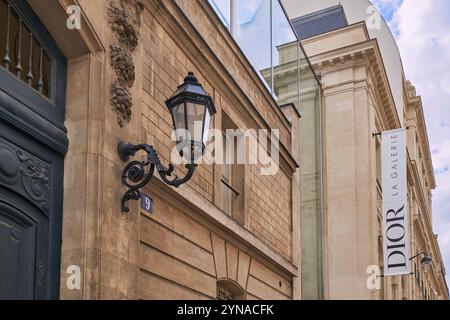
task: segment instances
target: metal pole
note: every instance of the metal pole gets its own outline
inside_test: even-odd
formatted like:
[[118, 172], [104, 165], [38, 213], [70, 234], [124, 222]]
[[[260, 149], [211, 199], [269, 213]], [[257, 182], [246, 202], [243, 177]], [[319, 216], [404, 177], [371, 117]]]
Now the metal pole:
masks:
[[230, 0], [230, 30], [231, 34], [235, 39], [237, 36], [237, 1], [239, 0]]

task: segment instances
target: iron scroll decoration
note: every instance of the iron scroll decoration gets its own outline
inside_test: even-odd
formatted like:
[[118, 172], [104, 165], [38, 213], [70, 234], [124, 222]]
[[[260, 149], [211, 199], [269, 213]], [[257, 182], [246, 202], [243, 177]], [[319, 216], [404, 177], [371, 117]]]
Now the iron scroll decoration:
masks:
[[146, 152], [147, 156], [145, 161], [131, 161], [124, 168], [122, 176], [122, 182], [128, 189], [122, 199], [121, 204], [121, 208], [122, 212], [129, 212], [129, 208], [125, 204], [131, 200], [139, 200], [141, 196], [141, 191], [139, 190], [149, 183], [156, 170], [163, 181], [169, 185], [177, 188], [191, 179], [197, 166], [194, 162], [194, 158], [189, 164], [186, 165], [187, 173], [182, 179], [177, 176], [173, 176], [174, 167], [170, 162], [167, 168], [162, 164], [156, 151], [153, 147], [146, 144], [142, 144], [134, 145], [129, 143], [119, 142], [118, 151], [120, 158], [124, 161], [128, 161], [131, 156], [135, 156], [137, 152], [142, 151]]
[[[122, 198], [121, 203], [121, 208], [122, 212], [130, 212], [126, 202], [133, 200], [139, 200], [141, 196], [141, 189], [148, 184], [154, 175], [156, 170], [164, 183], [170, 186], [177, 188], [191, 179], [197, 166], [196, 160], [204, 152], [211, 118], [216, 112], [212, 99], [204, 90], [193, 73], [189, 72], [183, 83], [178, 87], [173, 96], [166, 101], [166, 105], [172, 115], [173, 125], [177, 139], [176, 147], [180, 155], [186, 162], [185, 168], [187, 169], [185, 176], [181, 178], [174, 174], [175, 168], [173, 164], [169, 163], [167, 167], [162, 164], [157, 152], [153, 146], [146, 144], [135, 144], [120, 142], [118, 146], [118, 153], [121, 160], [128, 163], [125, 167], [122, 174], [122, 182], [128, 189]], [[145, 160], [141, 161], [136, 160], [130, 161], [130, 158], [135, 156], [139, 152], [145, 152], [146, 156]], [[195, 131], [196, 125], [193, 123], [201, 123], [201, 137], [197, 136]]]

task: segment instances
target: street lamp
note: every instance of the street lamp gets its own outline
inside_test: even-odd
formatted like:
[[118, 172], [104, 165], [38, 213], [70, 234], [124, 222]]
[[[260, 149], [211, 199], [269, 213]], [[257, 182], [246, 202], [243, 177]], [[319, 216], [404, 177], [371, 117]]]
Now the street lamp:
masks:
[[421, 258], [421, 263], [424, 268], [427, 269], [430, 265], [432, 262], [432, 258], [425, 253], [426, 252], [422, 252], [420, 253], [419, 253], [409, 259], [411, 261], [416, 258], [420, 256], [423, 256], [422, 260]]
[[193, 73], [189, 72], [182, 85], [180, 85], [172, 96], [165, 102], [171, 114], [176, 137], [176, 144], [177, 150], [186, 163], [187, 172], [183, 178], [176, 176], [171, 178], [175, 169], [173, 164], [169, 163], [168, 167], [163, 166], [155, 149], [151, 146], [147, 144], [140, 144], [134, 145], [130, 143], [120, 142], [118, 146], [118, 152], [121, 159], [126, 162], [139, 151], [143, 151], [147, 153], [147, 157], [145, 161], [131, 161], [125, 166], [122, 176], [122, 182], [128, 189], [121, 201], [121, 208], [123, 212], [129, 212], [129, 208], [125, 204], [130, 200], [139, 200], [141, 195], [140, 189], [144, 187], [152, 178], [156, 168], [162, 180], [167, 184], [176, 188], [190, 180], [197, 166], [196, 161], [203, 154], [208, 137], [209, 128], [212, 117], [216, 112], [212, 99], [205, 91]]

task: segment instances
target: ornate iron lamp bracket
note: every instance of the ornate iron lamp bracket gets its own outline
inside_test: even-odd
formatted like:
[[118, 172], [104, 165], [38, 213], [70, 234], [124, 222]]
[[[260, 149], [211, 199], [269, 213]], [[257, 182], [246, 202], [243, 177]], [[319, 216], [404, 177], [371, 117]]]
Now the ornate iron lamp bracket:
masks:
[[122, 182], [128, 189], [122, 198], [121, 203], [122, 212], [129, 212], [129, 209], [126, 205], [129, 200], [139, 200], [141, 196], [141, 189], [149, 183], [154, 174], [155, 169], [157, 170], [162, 180], [167, 184], [176, 188], [190, 180], [197, 166], [194, 162], [193, 155], [190, 163], [186, 165], [187, 173], [182, 179], [175, 175], [171, 180], [175, 168], [170, 162], [167, 168], [162, 164], [156, 151], [152, 146], [145, 144], [140, 144], [134, 145], [130, 143], [120, 142], [118, 146], [118, 153], [122, 161], [127, 162], [131, 159], [129, 158], [135, 156], [137, 152], [142, 151], [147, 152], [147, 157], [145, 161], [140, 161], [134, 160], [129, 162], [125, 167], [122, 174]]

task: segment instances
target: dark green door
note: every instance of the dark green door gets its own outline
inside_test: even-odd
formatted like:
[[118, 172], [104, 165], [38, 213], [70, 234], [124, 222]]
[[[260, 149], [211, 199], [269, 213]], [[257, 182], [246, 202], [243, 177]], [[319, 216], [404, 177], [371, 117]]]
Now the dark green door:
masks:
[[48, 32], [25, 0], [0, 0], [0, 174], [0, 300], [9, 299], [55, 299], [59, 298], [61, 233], [64, 159], [68, 144], [64, 120], [64, 112], [66, 61]]

